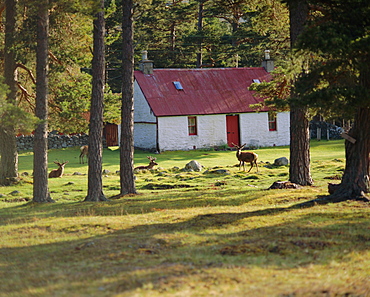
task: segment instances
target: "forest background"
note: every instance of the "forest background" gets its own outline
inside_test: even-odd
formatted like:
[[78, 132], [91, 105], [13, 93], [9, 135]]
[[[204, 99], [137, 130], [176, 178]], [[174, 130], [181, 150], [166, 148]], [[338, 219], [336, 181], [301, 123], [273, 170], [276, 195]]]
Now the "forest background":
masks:
[[[352, 141], [346, 142], [346, 168], [341, 196], [359, 197], [369, 192], [370, 112], [369, 108], [370, 88], [368, 64], [369, 58], [369, 4], [362, 0], [288, 0], [287, 6], [279, 1], [206, 0], [182, 1], [130, 1], [120, 2], [106, 1], [104, 27], [107, 52], [105, 59], [107, 81], [104, 122], [119, 122], [119, 93], [122, 88], [122, 104], [127, 89], [132, 87], [132, 83], [125, 86], [125, 75], [121, 75], [120, 70], [132, 69], [131, 65], [119, 67], [131, 53], [131, 48], [124, 50], [125, 41], [132, 41], [130, 34], [125, 37], [124, 32], [133, 22], [135, 29], [133, 44], [134, 55], [138, 62], [142, 50], [148, 50], [157, 67], [221, 67], [258, 66], [266, 47], [273, 53], [278, 65], [271, 85], [261, 84], [259, 91], [272, 100], [274, 104], [284, 101], [285, 108], [289, 105], [291, 117], [291, 163], [290, 180], [305, 185], [312, 185], [309, 169], [308, 106], [311, 112], [321, 111], [328, 115], [353, 117], [356, 121], [349, 132]], [[47, 11], [40, 10], [40, 2], [4, 0], [7, 10], [5, 28], [11, 23], [8, 18], [10, 12], [14, 21], [12, 31], [4, 36], [4, 73], [12, 73], [6, 70], [9, 53], [15, 53], [13, 59], [16, 63], [16, 82], [20, 95], [16, 100], [24, 115], [31, 115], [35, 109], [34, 90], [38, 88], [33, 74], [35, 69], [43, 72], [46, 67], [36, 62], [43, 41], [48, 38], [47, 53], [51, 62], [47, 75], [43, 74], [49, 89], [43, 88], [42, 99], [46, 99], [48, 112], [47, 117], [41, 107], [42, 116], [35, 114], [49, 123], [48, 129], [66, 133], [82, 132], [88, 128], [89, 105], [91, 82], [89, 74], [94, 65], [91, 28], [97, 29], [94, 16], [104, 1], [74, 1], [66, 0], [44, 1], [49, 5]], [[43, 28], [40, 24], [47, 19], [48, 33], [40, 38]], [[42, 159], [46, 157], [44, 144], [39, 143], [43, 150]], [[127, 18], [129, 26], [125, 26], [125, 11], [129, 12]], [[47, 133], [44, 123], [38, 123], [43, 127], [42, 136]], [[14, 120], [1, 118], [4, 123]], [[294, 156], [301, 151], [307, 154]], [[46, 165], [41, 175], [45, 177]], [[302, 170], [306, 176], [300, 177]], [[10, 4], [17, 8], [9, 9]]]
[[[142, 50], [147, 50], [156, 68], [232, 67], [260, 67], [265, 49], [269, 49], [278, 62], [279, 58], [288, 54], [289, 46], [289, 20], [287, 7], [278, 0], [248, 1], [166, 1], [160, 0], [146, 1], [140, 0], [134, 2], [134, 50], [135, 62], [140, 61]], [[83, 6], [77, 1], [53, 1], [50, 17], [49, 56], [50, 61], [49, 78], [49, 129], [64, 133], [88, 132], [88, 115], [91, 93], [91, 81], [93, 1], [85, 1]], [[121, 23], [122, 21], [121, 0], [107, 0], [105, 4], [106, 32], [106, 80], [104, 121], [118, 124], [120, 120], [119, 108], [122, 79], [121, 73], [122, 57]], [[34, 15], [30, 8], [30, 1], [18, 1], [17, 6], [16, 26], [17, 80], [20, 95], [18, 105], [27, 112], [34, 113], [35, 103], [35, 51], [36, 43]]]

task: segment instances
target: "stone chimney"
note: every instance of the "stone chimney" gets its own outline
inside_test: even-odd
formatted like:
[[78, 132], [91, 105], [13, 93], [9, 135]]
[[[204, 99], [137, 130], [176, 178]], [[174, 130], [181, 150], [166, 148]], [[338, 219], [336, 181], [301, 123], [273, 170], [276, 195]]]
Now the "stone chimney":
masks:
[[264, 67], [267, 72], [272, 72], [274, 69], [274, 63], [272, 59], [270, 57], [270, 50], [265, 50], [265, 57], [263, 61], [262, 62], [262, 67]]
[[147, 51], [143, 50], [145, 51], [142, 51], [142, 59], [139, 63], [139, 67], [140, 71], [141, 71], [145, 74], [153, 74], [153, 61], [149, 60], [148, 61], [147, 55]]

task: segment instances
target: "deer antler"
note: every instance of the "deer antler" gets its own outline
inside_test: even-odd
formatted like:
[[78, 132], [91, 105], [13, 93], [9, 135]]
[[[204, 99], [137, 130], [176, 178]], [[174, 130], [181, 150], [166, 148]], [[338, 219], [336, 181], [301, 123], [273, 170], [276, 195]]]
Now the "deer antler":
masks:
[[244, 144], [240, 146], [233, 143], [232, 144], [233, 146], [239, 148], [243, 148], [246, 144], [245, 142]]

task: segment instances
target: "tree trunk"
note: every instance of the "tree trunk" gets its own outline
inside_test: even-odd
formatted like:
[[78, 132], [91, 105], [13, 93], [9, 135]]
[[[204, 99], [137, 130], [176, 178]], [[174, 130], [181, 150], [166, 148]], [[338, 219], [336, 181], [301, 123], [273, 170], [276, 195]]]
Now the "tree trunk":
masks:
[[313, 183], [310, 172], [310, 163], [309, 132], [309, 122], [307, 118], [307, 110], [304, 108], [300, 108], [292, 106], [291, 105], [290, 114], [290, 160], [289, 177], [289, 181], [303, 186], [312, 185]]
[[202, 51], [202, 47], [203, 37], [201, 37], [203, 34], [203, 22], [204, 4], [204, 0], [202, 0], [199, 2], [198, 13], [197, 32], [199, 36], [198, 45], [198, 49], [197, 58], [196, 67], [199, 68], [202, 66], [202, 58], [203, 56]]
[[370, 154], [370, 108], [360, 108], [355, 117], [353, 128], [350, 130], [349, 135], [357, 140], [354, 144], [346, 140], [345, 144], [346, 158], [346, 165], [342, 181], [343, 186], [352, 190], [348, 194], [354, 193], [353, 195], [347, 197], [354, 197], [363, 195], [363, 193], [369, 193], [370, 189], [369, 174], [370, 162], [369, 158]]
[[337, 202], [343, 201], [351, 199], [369, 201], [369, 199], [365, 193], [370, 193], [370, 183], [369, 179], [370, 173], [370, 108], [359, 108], [355, 117], [353, 126], [348, 133], [348, 135], [355, 139], [355, 144], [347, 140], [345, 141], [346, 161], [345, 169], [341, 183], [334, 193], [327, 198], [328, 201]]
[[92, 92], [90, 114], [89, 146], [88, 171], [88, 193], [84, 201], [105, 201], [108, 199], [103, 195], [102, 176], [102, 145], [103, 123], [103, 106], [104, 96], [105, 74], [105, 46], [104, 41], [105, 31], [104, 8], [104, 0], [99, 0], [101, 3], [101, 10], [97, 13], [93, 23], [93, 33], [94, 39], [92, 69]]
[[121, 121], [120, 157], [120, 184], [121, 190], [120, 195], [131, 194], [136, 194], [136, 190], [133, 171], [134, 144], [133, 137], [133, 98], [134, 94], [133, 90], [134, 80], [133, 70], [134, 66], [133, 47], [133, 0], [125, 0], [123, 3], [122, 35], [123, 41], [122, 82], [122, 98]]
[[291, 47], [293, 48], [300, 34], [303, 32], [305, 24], [307, 20], [309, 12], [309, 8], [308, 4], [306, 0], [288, 0], [289, 13], [290, 27], [290, 39]]
[[38, 3], [37, 28], [36, 70], [36, 107], [35, 112], [37, 117], [42, 121], [36, 128], [34, 136], [34, 173], [33, 196], [33, 202], [54, 202], [50, 196], [48, 189], [48, 142], [47, 138], [48, 134], [47, 130], [48, 128], [47, 122], [48, 116], [48, 33], [49, 29], [48, 0], [44, 0]]
[[[369, 195], [365, 195], [370, 192], [370, 110], [369, 104], [365, 101], [362, 106], [358, 107], [354, 118], [354, 122], [352, 127], [347, 134], [356, 140], [353, 144], [351, 141], [346, 140], [345, 145], [346, 163], [344, 172], [341, 183], [333, 194], [327, 197], [327, 200], [334, 202], [344, 201], [349, 199], [370, 201]], [[365, 94], [370, 92], [370, 76], [369, 61], [368, 55], [363, 59], [358, 61], [360, 70], [359, 85], [365, 90]]]
[[[291, 104], [290, 109], [290, 160], [289, 181], [303, 186], [312, 185], [313, 182], [310, 171], [310, 149], [309, 145], [310, 141], [308, 115], [306, 109]], [[305, 23], [308, 16], [308, 3], [304, 0], [289, 0], [290, 28], [291, 48], [293, 49], [299, 35], [303, 32]]]
[[[5, 0], [6, 11], [5, 32], [4, 65], [4, 71], [5, 83], [9, 88], [9, 92], [7, 96], [7, 102], [16, 105], [16, 94], [17, 90], [16, 88], [15, 67], [16, 69], [15, 63], [14, 40], [16, 19], [15, 21], [16, 9], [15, 0]], [[8, 123], [8, 125], [0, 128], [0, 185], [9, 185], [18, 181], [18, 157], [16, 141], [16, 131], [13, 123]]]

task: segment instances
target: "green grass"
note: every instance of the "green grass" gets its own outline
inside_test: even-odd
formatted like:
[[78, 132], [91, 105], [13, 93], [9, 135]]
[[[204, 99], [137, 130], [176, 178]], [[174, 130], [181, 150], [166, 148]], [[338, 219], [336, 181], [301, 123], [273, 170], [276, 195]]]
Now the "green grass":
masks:
[[[58, 203], [40, 204], [24, 201], [32, 198], [32, 180], [30, 176], [24, 176], [20, 185], [0, 188], [0, 257], [1, 296], [214, 296], [370, 296], [370, 209], [367, 203], [352, 201], [301, 208], [298, 204], [327, 194], [327, 183], [333, 178], [341, 175], [345, 164], [343, 141], [315, 142], [311, 144], [311, 168], [315, 186], [294, 190], [265, 190], [275, 181], [288, 179], [288, 167], [270, 166], [276, 158], [289, 155], [289, 147], [262, 148], [258, 150], [260, 171], [256, 173], [254, 169], [249, 173], [239, 171], [234, 151], [190, 151], [166, 152], [156, 155], [159, 165], [156, 170], [137, 173], [136, 187], [140, 195], [132, 195], [102, 203], [81, 203], [87, 192], [87, 166], [78, 163], [78, 148], [49, 151], [50, 170], [56, 167], [54, 160], [69, 160], [62, 178], [48, 179], [52, 197]], [[103, 176], [104, 193], [108, 198], [119, 194], [119, 152], [117, 148], [104, 149], [102, 168], [111, 172]], [[197, 160], [208, 169], [221, 168], [230, 171], [228, 175], [207, 174], [195, 172], [182, 172], [182, 168], [191, 160]], [[19, 159], [19, 172], [32, 173], [32, 153], [22, 152]], [[148, 152], [136, 151], [135, 166], [148, 164]], [[84, 175], [72, 175], [77, 171]], [[19, 191], [14, 197], [11, 191]]]

